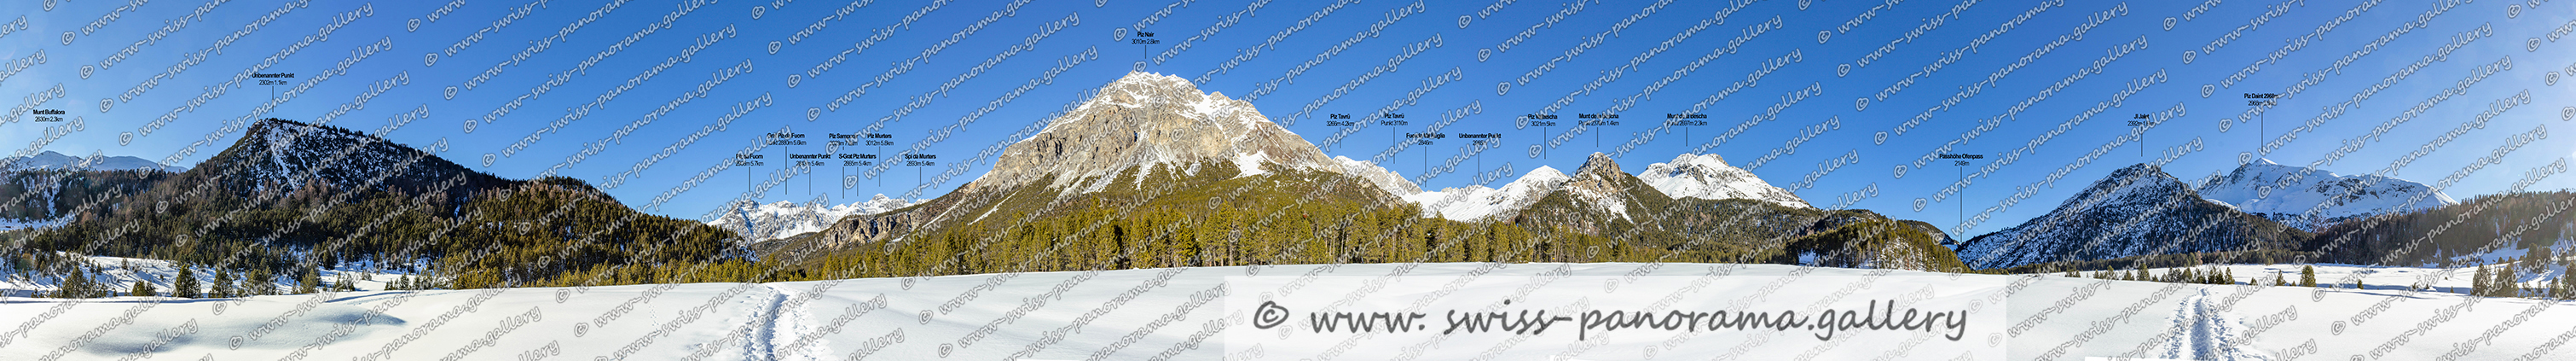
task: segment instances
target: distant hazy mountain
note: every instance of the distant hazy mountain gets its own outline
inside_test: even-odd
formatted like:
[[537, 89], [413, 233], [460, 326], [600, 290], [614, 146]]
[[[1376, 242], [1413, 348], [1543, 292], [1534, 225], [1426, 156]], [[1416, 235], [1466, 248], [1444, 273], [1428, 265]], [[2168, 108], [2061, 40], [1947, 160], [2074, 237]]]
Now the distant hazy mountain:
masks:
[[2007, 267], [2044, 262], [2096, 260], [2146, 255], [2290, 247], [2310, 237], [2309, 233], [2205, 199], [2189, 185], [2151, 165], [2141, 164], [2119, 169], [2071, 197], [2049, 213], [2008, 228], [1972, 238], [1957, 248], [1957, 253], [1967, 265], [1978, 269]]
[[0, 170], [13, 171], [52, 169], [117, 170], [150, 170], [155, 169], [174, 172], [186, 171], [185, 167], [164, 165], [140, 158], [128, 156], [105, 156], [95, 159], [86, 159], [67, 155], [52, 151], [45, 151], [33, 156], [0, 158]]
[[2408, 212], [2459, 204], [2455, 200], [2420, 183], [2376, 175], [2340, 175], [2322, 170], [2276, 164], [2266, 158], [2241, 166], [2225, 176], [2208, 180], [2199, 186], [2198, 191], [2204, 198], [2312, 232], [2337, 221], [2375, 214]]

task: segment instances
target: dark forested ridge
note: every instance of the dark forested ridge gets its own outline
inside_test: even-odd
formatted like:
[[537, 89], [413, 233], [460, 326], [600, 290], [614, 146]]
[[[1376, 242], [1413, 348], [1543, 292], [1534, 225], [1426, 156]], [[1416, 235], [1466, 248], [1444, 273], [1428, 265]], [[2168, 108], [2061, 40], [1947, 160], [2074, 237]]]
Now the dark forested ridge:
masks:
[[614, 264], [648, 265], [677, 261], [711, 261], [725, 254], [732, 234], [696, 222], [639, 213], [577, 179], [554, 177], [525, 181], [504, 179], [457, 165], [432, 153], [346, 129], [269, 118], [252, 126], [237, 143], [184, 173], [142, 173], [127, 171], [16, 174], [14, 179], [51, 179], [66, 186], [50, 197], [78, 201], [0, 210], [68, 218], [58, 227], [5, 233], [14, 253], [56, 252], [163, 259], [249, 273], [294, 274], [318, 267], [339, 268], [357, 262], [404, 271], [436, 273], [451, 284], [418, 286], [469, 288], [516, 285], [555, 278], [569, 271]]

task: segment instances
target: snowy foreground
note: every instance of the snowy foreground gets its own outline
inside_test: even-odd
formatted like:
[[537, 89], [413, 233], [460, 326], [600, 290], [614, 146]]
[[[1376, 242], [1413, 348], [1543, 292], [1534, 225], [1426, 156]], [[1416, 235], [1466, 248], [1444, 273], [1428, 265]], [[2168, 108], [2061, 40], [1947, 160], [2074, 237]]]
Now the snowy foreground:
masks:
[[[2215, 286], [2038, 276], [2000, 276], [1759, 265], [1660, 264], [1448, 264], [1186, 268], [745, 284], [697, 284], [399, 292], [369, 291], [224, 299], [119, 298], [86, 300], [0, 298], [0, 359], [319, 360], [549, 359], [874, 360], [1149, 359], [1692, 359], [1950, 359], [2075, 360], [2111, 356], [2208, 360], [2434, 360], [2576, 359], [2560, 345], [2576, 335], [2576, 310], [2551, 301], [2482, 298], [2391, 290], [2339, 291], [2300, 287]], [[1949, 319], [1908, 320], [1843, 318], [1843, 328], [1721, 328], [1706, 311], [1732, 310], [1770, 315], [1886, 315], [1898, 305]], [[1664, 323], [1583, 311], [1653, 310], [1655, 315], [1693, 314]]]
[[[80, 256], [80, 262], [88, 266], [84, 271], [84, 276], [101, 287], [120, 293], [127, 292], [135, 281], [141, 281], [152, 286], [157, 294], [170, 295], [176, 290], [174, 286], [179, 272], [174, 262], [164, 260], [103, 256]], [[327, 287], [336, 287], [345, 282], [348, 287], [358, 290], [386, 290], [391, 283], [401, 279], [414, 276], [397, 273], [378, 273], [353, 270], [325, 270], [317, 271], [319, 280]], [[41, 277], [26, 273], [16, 274], [0, 274], [0, 296], [27, 296], [59, 291], [62, 279], [56, 277]], [[279, 290], [291, 290], [297, 287], [297, 280], [292, 275], [277, 276], [267, 287]], [[214, 279], [212, 267], [196, 266], [191, 268], [200, 285], [210, 284]]]

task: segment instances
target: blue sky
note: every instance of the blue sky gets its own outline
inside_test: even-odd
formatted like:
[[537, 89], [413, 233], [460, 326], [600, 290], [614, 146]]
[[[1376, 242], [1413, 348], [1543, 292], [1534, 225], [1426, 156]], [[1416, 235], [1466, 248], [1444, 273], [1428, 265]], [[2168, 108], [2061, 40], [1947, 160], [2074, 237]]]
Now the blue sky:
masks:
[[[2523, 91], [2530, 100], [2465, 131], [2392, 175], [2434, 183], [2537, 127], [2563, 132], [2568, 85], [2551, 85], [2550, 74], [2567, 77], [2570, 45], [2549, 35], [2576, 19], [2570, 5], [2482, 2], [2457, 5], [2374, 47], [2365, 46], [2444, 4], [2388, 1], [2369, 6], [2347, 2], [1845, 1], [1672, 2], [1640, 17], [1651, 1], [1289, 2], [1163, 1], [1032, 1], [1006, 12], [1007, 2], [633, 0], [583, 22], [610, 3], [597, 1], [355, 1], [160, 0], [143, 3], [15, 1], [0, 5], [0, 25], [24, 19], [24, 29], [0, 36], [0, 60], [46, 59], [0, 81], [0, 103], [15, 105], [60, 84], [63, 97], [38, 104], [85, 123], [42, 149], [200, 162], [240, 136], [225, 123], [246, 115], [311, 121], [391, 84], [329, 124], [373, 132], [411, 113], [427, 115], [382, 135], [417, 147], [447, 141], [442, 157], [505, 177], [526, 178], [548, 171], [585, 179], [636, 207], [673, 193], [654, 213], [694, 219], [744, 194], [751, 182], [783, 168], [782, 152], [819, 153], [829, 133], [855, 133], [879, 124], [891, 154], [922, 143], [936, 166], [898, 166], [844, 188], [838, 180], [867, 167], [824, 166], [756, 196], [760, 201], [850, 201], [924, 188], [926, 198], [951, 190], [989, 169], [986, 161], [943, 183], [922, 184], [1073, 100], [1134, 68], [1204, 80], [1199, 88], [1241, 98], [1309, 62], [1324, 59], [1253, 101], [1263, 113], [1319, 145], [1335, 132], [1329, 113], [1363, 118], [1454, 70], [1459, 75], [1396, 109], [1410, 124], [1369, 126], [1325, 151], [1366, 160], [1395, 144], [1394, 134], [1423, 131], [1453, 109], [1479, 109], [1438, 131], [1454, 136], [1392, 154], [1383, 165], [1411, 178], [1463, 151], [1462, 133], [1501, 133], [1501, 145], [1423, 183], [1430, 189], [1476, 184], [1475, 169], [1511, 168], [1496, 186], [1540, 165], [1571, 171], [1591, 152], [1616, 150], [1752, 75], [1760, 78], [1700, 110], [1707, 125], [1673, 127], [1618, 154], [1630, 173], [1694, 149], [1721, 155], [1740, 168], [1803, 139], [1754, 171], [1776, 186], [1819, 175], [1796, 194], [1821, 206], [1874, 185], [1876, 194], [1850, 204], [1900, 218], [1924, 220], [1968, 237], [2019, 224], [2108, 173], [2198, 138], [2203, 148], [2179, 155], [2165, 170], [2186, 180], [2224, 173], [2250, 152], [2483, 25], [2489, 32], [2263, 155], [2281, 164], [2308, 165], [2508, 56], [2512, 65], [2445, 98], [2323, 169], [2345, 174], [2377, 172]], [[2502, 191], [2526, 171], [2570, 156], [2570, 142], [2541, 140], [2511, 151], [2445, 190], [2456, 199]], [[344, 24], [259, 72], [297, 74], [289, 85], [261, 86], [253, 78], [156, 129], [152, 121], [341, 19]], [[2366, 47], [2368, 51], [2252, 120], [2237, 121], [2252, 93], [2280, 93]], [[783, 128], [807, 135], [808, 145], [767, 148], [763, 167], [722, 167], [734, 153]], [[24, 115], [0, 127], [0, 151], [19, 151], [57, 125]], [[2128, 132], [2134, 115], [2184, 109], [2117, 150], [2077, 167], [2079, 158]], [[1569, 133], [1582, 114], [1604, 113], [1685, 67], [1693, 70], [1621, 110], [1620, 124]], [[271, 13], [279, 16], [171, 76], [157, 76]], [[2100, 24], [1990, 83], [1988, 77], [2094, 19]], [[2084, 74], [1974, 138], [1963, 135], [2075, 74]], [[103, 68], [119, 53], [208, 3], [218, 6]], [[1522, 127], [1517, 118], [1562, 101], [1557, 127]], [[1963, 167], [1944, 159], [1910, 165], [1963, 137], [1947, 153], [1987, 155]], [[1892, 130], [1974, 85], [1977, 92], [1897, 134]], [[619, 86], [709, 39], [701, 50], [620, 92]], [[2160, 72], [2164, 76], [2090, 117], [2078, 116]], [[997, 99], [1060, 65], [1070, 68], [1004, 103]], [[386, 46], [325, 79], [315, 79], [379, 41]], [[1942, 188], [2017, 154], [1949, 197]], [[310, 89], [261, 114], [258, 105], [308, 82]], [[1362, 77], [1369, 78], [1301, 118], [1300, 110]], [[2533, 190], [2567, 189], [2576, 182], [2564, 175], [2542, 179]], [[762, 95], [769, 97], [720, 129], [707, 128]], [[1437, 42], [1370, 78], [1369, 73], [1432, 38]], [[1330, 50], [1400, 13], [1409, 13], [1334, 53]], [[150, 82], [149, 88], [102, 111], [99, 104]], [[1991, 32], [1998, 34], [1950, 61], [1942, 58]], [[720, 168], [703, 183], [674, 193], [686, 179]], [[2003, 208], [2007, 197], [2036, 184], [2027, 199]], [[2125, 45], [2129, 51], [2091, 72], [2083, 72]], [[647, 120], [656, 109], [693, 94], [704, 93]], [[830, 108], [836, 99], [873, 83], [852, 101]], [[1989, 215], [1961, 233], [1961, 218]], [[1141, 30], [1161, 43], [1133, 45]], [[567, 72], [606, 52], [584, 72]], [[2054, 185], [2040, 179], [2070, 168]], [[1275, 46], [1247, 51], [1282, 33]], [[516, 99], [518, 107], [483, 121]]]

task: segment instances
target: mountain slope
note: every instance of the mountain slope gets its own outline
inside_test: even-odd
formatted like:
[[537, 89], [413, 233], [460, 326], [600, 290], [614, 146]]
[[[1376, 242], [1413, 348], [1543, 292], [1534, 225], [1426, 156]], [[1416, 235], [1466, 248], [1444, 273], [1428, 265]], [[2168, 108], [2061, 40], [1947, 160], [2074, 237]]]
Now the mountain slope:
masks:
[[[310, 186], [323, 189], [384, 191], [405, 193], [444, 188], [447, 198], [467, 198], [474, 192], [509, 186], [518, 183], [459, 165], [431, 153], [348, 129], [271, 118], [263, 120], [249, 128], [236, 143], [198, 165], [188, 178], [216, 180], [237, 194], [248, 197], [264, 191], [289, 191]], [[592, 192], [604, 198], [604, 193]]]
[[2458, 204], [2455, 200], [2420, 183], [2377, 175], [2341, 175], [2317, 169], [2282, 165], [2263, 159], [2239, 167], [2225, 176], [2209, 180], [2197, 188], [2204, 198], [2232, 206], [2240, 210], [2310, 231], [2315, 231], [2331, 223], [2376, 214], [2409, 212]]
[[1582, 166], [1552, 193], [1542, 197], [1530, 207], [1516, 216], [1514, 222], [1523, 223], [1541, 223], [1567, 226], [1588, 232], [1610, 230], [1613, 222], [1632, 224], [1649, 221], [1633, 219], [1632, 214], [1641, 215], [1666, 209], [1673, 199], [1624, 171], [1606, 154], [1597, 152], [1590, 155]]
[[[168, 260], [279, 274], [351, 264], [372, 264], [443, 273], [457, 287], [485, 287], [547, 281], [571, 272], [675, 262], [715, 261], [723, 256], [734, 233], [695, 222], [642, 214], [575, 178], [551, 177], [524, 181], [505, 179], [460, 166], [428, 152], [347, 129], [268, 118], [252, 126], [237, 142], [188, 171], [156, 180], [141, 190], [104, 196], [97, 206], [82, 208], [60, 227], [28, 234], [28, 248]], [[641, 279], [592, 279], [607, 282], [635, 282]]]
[[1332, 158], [1341, 166], [1340, 173], [1360, 177], [1369, 181], [1380, 189], [1396, 195], [1410, 195], [1424, 192], [1418, 186], [1398, 174], [1378, 166], [1371, 161], [1354, 160], [1346, 157], [1336, 156]]
[[1980, 269], [2009, 267], [2034, 263], [2109, 259], [2145, 255], [2287, 248], [2310, 237], [2309, 233], [2204, 199], [2188, 185], [2152, 165], [2140, 164], [2117, 170], [2067, 200], [2048, 214], [2005, 229], [1972, 238], [1956, 250], [1968, 266]]
[[1793, 207], [1814, 208], [1790, 192], [1770, 185], [1748, 171], [1730, 166], [1720, 156], [1713, 154], [1700, 155], [1682, 154], [1669, 163], [1652, 163], [1637, 176], [1643, 181], [1669, 196], [1676, 198], [1725, 199], [1754, 199]]
[[1964, 272], [1955, 255], [1941, 244], [1949, 240], [1941, 230], [1923, 222], [1896, 220], [1865, 210], [1824, 210], [1746, 198], [1705, 199], [1668, 197], [1638, 177], [1620, 172], [1617, 164], [1605, 154], [1595, 153], [1571, 178], [1512, 218], [1515, 225], [1540, 231], [1612, 238], [1635, 246], [1678, 251], [1688, 255], [1683, 258], [1703, 262], [1770, 263], [1836, 267], [1889, 268]]

